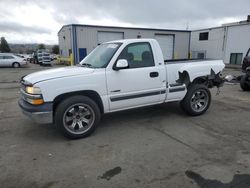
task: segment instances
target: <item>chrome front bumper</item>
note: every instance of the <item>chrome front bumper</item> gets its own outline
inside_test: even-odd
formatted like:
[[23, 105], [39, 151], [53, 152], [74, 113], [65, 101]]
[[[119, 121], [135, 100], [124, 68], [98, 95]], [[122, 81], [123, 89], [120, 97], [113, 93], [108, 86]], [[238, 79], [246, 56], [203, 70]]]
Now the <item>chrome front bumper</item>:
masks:
[[53, 107], [52, 103], [46, 103], [42, 105], [36, 105], [38, 106], [32, 105], [28, 103], [22, 99], [21, 98], [18, 102], [19, 105], [22, 110], [23, 114], [24, 114], [34, 121], [35, 122], [39, 124], [49, 124], [53, 123]]

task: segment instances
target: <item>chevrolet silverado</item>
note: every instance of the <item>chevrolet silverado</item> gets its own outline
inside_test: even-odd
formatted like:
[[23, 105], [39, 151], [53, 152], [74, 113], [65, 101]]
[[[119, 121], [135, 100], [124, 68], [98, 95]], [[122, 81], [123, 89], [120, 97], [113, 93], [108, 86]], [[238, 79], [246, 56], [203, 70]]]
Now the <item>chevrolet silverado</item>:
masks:
[[224, 63], [220, 60], [174, 60], [164, 61], [162, 51], [157, 41], [153, 39], [128, 39], [126, 40], [114, 41], [101, 44], [94, 50], [76, 66], [52, 69], [29, 74], [21, 79], [21, 97], [19, 101], [19, 105], [25, 114], [38, 123], [54, 123], [65, 136], [71, 138], [80, 138], [88, 136], [95, 130], [100, 120], [102, 114], [145, 106], [177, 101], [179, 101], [183, 110], [188, 114], [194, 116], [200, 115], [207, 111], [210, 105], [211, 99], [211, 95], [209, 89], [215, 86], [220, 87], [224, 81], [221, 77], [221, 72], [224, 68]]

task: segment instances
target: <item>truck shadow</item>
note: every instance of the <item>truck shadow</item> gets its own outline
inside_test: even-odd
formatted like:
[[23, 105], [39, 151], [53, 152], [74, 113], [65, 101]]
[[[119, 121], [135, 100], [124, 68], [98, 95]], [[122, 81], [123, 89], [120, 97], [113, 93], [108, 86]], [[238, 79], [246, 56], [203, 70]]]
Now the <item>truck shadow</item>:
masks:
[[130, 123], [145, 121], [150, 120], [155, 120], [163, 118], [183, 117], [187, 117], [187, 116], [181, 109], [179, 103], [166, 103], [164, 104], [156, 105], [152, 106], [139, 108], [128, 110], [106, 114], [103, 117], [101, 121], [101, 126], [112, 126], [112, 124], [115, 124], [123, 122]]
[[[97, 129], [93, 136], [97, 136], [111, 129], [115, 129], [119, 123], [119, 127], [123, 126], [125, 128], [128, 126], [136, 126], [142, 123], [152, 123], [156, 122], [161, 119], [172, 118], [176, 117], [177, 118], [185, 118], [189, 117], [181, 110], [179, 103], [166, 103], [168, 104], [163, 104], [146, 107], [139, 108], [107, 114], [103, 116]], [[68, 140], [60, 134], [59, 130], [53, 124], [41, 125], [36, 124], [28, 120], [27, 121], [28, 124], [34, 124], [29, 126], [31, 127], [25, 132], [25, 137], [33, 140], [34, 139], [37, 141], [41, 140], [54, 141]], [[84, 138], [87, 139], [89, 138]]]

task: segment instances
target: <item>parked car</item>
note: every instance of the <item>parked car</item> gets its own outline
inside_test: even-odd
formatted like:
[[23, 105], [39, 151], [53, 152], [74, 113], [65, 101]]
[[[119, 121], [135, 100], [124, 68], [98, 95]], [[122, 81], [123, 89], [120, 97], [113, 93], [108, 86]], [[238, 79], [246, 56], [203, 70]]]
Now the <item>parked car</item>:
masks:
[[51, 62], [50, 54], [44, 50], [39, 50], [38, 49], [37, 54], [38, 61], [41, 66], [46, 65], [52, 65]]
[[42, 59], [43, 53], [43, 51], [38, 50], [37, 53], [37, 59], [39, 64], [40, 64], [41, 66], [42, 62], [43, 57]]
[[243, 73], [245, 73], [241, 78], [240, 85], [243, 91], [250, 91], [250, 47], [245, 57], [244, 58], [242, 65], [242, 69]]
[[27, 60], [24, 58], [19, 57], [13, 54], [7, 53], [0, 53], [0, 66], [3, 67], [11, 67], [18, 68], [22, 66], [26, 66], [27, 64]]
[[51, 58], [50, 59], [50, 54], [46, 52], [43, 52], [42, 55], [42, 59], [40, 65], [50, 65], [51, 67], [52, 63]]
[[51, 61], [57, 60], [57, 55], [56, 54], [52, 54], [50, 55]]
[[164, 61], [161, 49], [157, 41], [153, 39], [128, 39], [126, 40], [115, 41], [101, 44], [77, 66], [53, 69], [30, 74], [22, 78], [21, 83], [21, 93], [22, 97], [19, 101], [19, 105], [24, 113], [38, 123], [55, 123], [65, 136], [72, 138], [81, 138], [90, 135], [96, 128], [102, 114], [145, 106], [176, 101], [180, 101], [182, 109], [188, 114], [192, 116], [200, 115], [206, 112], [210, 105], [211, 99], [209, 88], [216, 86], [221, 88], [223, 81], [220, 74], [225, 66], [222, 60], [184, 60]]
[[15, 54], [13, 55], [17, 56], [21, 58], [25, 58], [24, 55], [20, 54]]

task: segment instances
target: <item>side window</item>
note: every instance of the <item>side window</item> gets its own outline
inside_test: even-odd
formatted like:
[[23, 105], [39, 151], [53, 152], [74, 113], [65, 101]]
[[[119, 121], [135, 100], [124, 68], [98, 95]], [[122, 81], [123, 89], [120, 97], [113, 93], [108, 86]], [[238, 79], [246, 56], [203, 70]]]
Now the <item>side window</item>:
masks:
[[4, 59], [14, 59], [14, 57], [10, 56], [4, 56]]
[[4, 59], [3, 56], [0, 56], [0, 59]]
[[200, 41], [204, 40], [208, 40], [209, 36], [209, 32], [204, 32], [199, 34], [199, 39]]
[[149, 43], [133, 43], [135, 44], [131, 44], [124, 48], [120, 55], [119, 55], [118, 59], [125, 59], [128, 61], [129, 67], [130, 68], [136, 68], [149, 67], [154, 66], [154, 60], [152, 51], [151, 47]]

